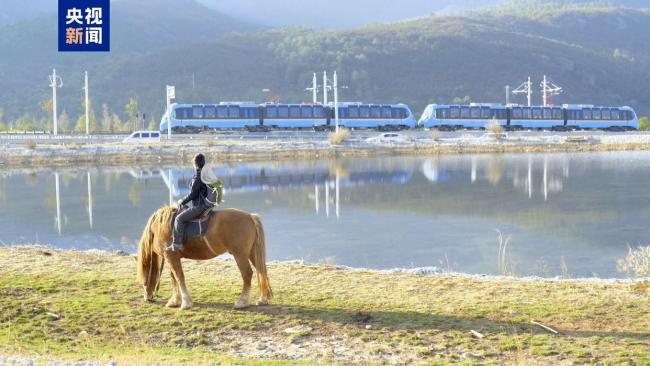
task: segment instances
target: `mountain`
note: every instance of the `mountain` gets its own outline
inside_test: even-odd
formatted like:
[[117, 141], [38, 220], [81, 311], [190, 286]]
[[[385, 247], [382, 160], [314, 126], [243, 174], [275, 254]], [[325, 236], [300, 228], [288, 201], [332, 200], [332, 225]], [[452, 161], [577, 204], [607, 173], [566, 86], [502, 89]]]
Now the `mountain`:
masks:
[[[78, 110], [81, 80], [85, 69], [109, 76], [123, 62], [166, 48], [183, 47], [187, 44], [213, 39], [229, 32], [243, 32], [260, 30], [259, 26], [240, 21], [203, 6], [192, 0], [123, 0], [112, 2], [111, 15], [111, 53], [59, 53], [57, 49], [57, 21], [55, 13], [45, 13], [31, 20], [23, 20], [11, 25], [0, 26], [0, 78], [3, 86], [0, 90], [0, 107], [4, 107], [8, 117], [15, 117], [17, 113], [28, 112], [38, 108], [39, 101], [48, 97], [52, 92], [47, 86], [48, 77], [54, 67], [64, 80], [64, 88], [60, 93], [61, 102], [75, 105], [67, 110]], [[128, 71], [128, 76], [138, 79], [138, 72]], [[72, 89], [71, 84], [80, 86]]]
[[[287, 102], [308, 101], [311, 95], [304, 90], [310, 85], [313, 72], [338, 69], [340, 83], [349, 87], [340, 91], [340, 100], [372, 102], [405, 102], [419, 115], [428, 102], [449, 103], [459, 98], [480, 102], [504, 102], [506, 85], [516, 87], [531, 75], [537, 85], [545, 74], [564, 88], [565, 93], [553, 99], [554, 104], [571, 103], [631, 105], [644, 115], [650, 113], [650, 95], [645, 91], [650, 79], [650, 10], [606, 6], [542, 7], [501, 8], [452, 16], [435, 15], [411, 21], [373, 25], [351, 30], [320, 31], [298, 28], [261, 30], [235, 21], [227, 30], [240, 29], [248, 32], [226, 33], [221, 28], [196, 31], [197, 27], [210, 27], [209, 21], [195, 22], [170, 18], [159, 22], [152, 17], [139, 17], [142, 34], [132, 34], [137, 27], [122, 19], [113, 42], [115, 51], [108, 55], [60, 55], [53, 51], [56, 44], [34, 28], [28, 38], [52, 50], [48, 53], [33, 47], [17, 47], [15, 42], [25, 34], [17, 34], [13, 28], [0, 28], [0, 56], [12, 45], [9, 58], [0, 57], [0, 79], [11, 87], [0, 89], [0, 107], [4, 107], [8, 119], [26, 113], [40, 117], [39, 102], [50, 96], [46, 77], [54, 65], [60, 68], [66, 85], [60, 92], [60, 108], [77, 117], [80, 113], [82, 68], [90, 72], [91, 97], [97, 114], [104, 102], [120, 114], [131, 96], [138, 96], [141, 110], [158, 119], [164, 111], [164, 88], [166, 84], [176, 85], [178, 102], [208, 103], [226, 100], [245, 100], [264, 101], [268, 96], [261, 89], [271, 89]], [[539, 89], [535, 87], [534, 102], [541, 103]], [[206, 8], [194, 4], [197, 12], [207, 12]], [[170, 6], [169, 17], [179, 12]]]

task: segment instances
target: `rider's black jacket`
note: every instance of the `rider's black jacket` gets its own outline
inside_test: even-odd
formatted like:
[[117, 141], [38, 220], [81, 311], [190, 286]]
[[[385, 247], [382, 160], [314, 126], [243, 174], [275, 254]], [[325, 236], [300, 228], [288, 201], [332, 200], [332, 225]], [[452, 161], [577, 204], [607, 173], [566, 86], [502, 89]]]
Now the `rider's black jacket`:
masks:
[[181, 202], [182, 205], [186, 205], [188, 202], [192, 201], [193, 206], [196, 207], [203, 205], [204, 201], [204, 197], [206, 197], [207, 193], [207, 186], [202, 182], [201, 177], [201, 170], [197, 170], [190, 182], [189, 189], [190, 187], [190, 193], [186, 196], [185, 196]]

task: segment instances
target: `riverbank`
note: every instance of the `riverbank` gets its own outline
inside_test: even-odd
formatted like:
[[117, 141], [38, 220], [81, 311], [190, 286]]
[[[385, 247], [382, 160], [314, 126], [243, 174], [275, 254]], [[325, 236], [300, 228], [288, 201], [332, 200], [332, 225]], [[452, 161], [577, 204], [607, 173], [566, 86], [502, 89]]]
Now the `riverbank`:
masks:
[[504, 278], [496, 279], [444, 275], [420, 276], [412, 274], [346, 270], [333, 267], [290, 264], [271, 264], [269, 270], [275, 297], [271, 305], [235, 311], [232, 306], [241, 288], [241, 278], [233, 261], [184, 262], [190, 292], [196, 307], [187, 311], [164, 308], [164, 303], [170, 292], [169, 275], [164, 276], [156, 303], [143, 303], [141, 287], [136, 282], [134, 256], [37, 248], [3, 247], [0, 253], [0, 356], [20, 355], [39, 360], [89, 360], [101, 363], [132, 364], [205, 364], [219, 362], [226, 364], [350, 363], [513, 364], [569, 365], [574, 364], [650, 364], [650, 282], [528, 281]]
[[251, 160], [312, 159], [361, 156], [420, 155], [494, 153], [522, 153], [650, 150], [650, 134], [640, 133], [612, 133], [606, 134], [593, 132], [565, 133], [510, 133], [497, 139], [485, 133], [448, 134], [421, 132], [406, 134], [397, 139], [379, 140], [368, 139], [369, 133], [358, 136], [353, 133], [351, 139], [339, 145], [331, 145], [325, 136], [302, 138], [305, 136], [267, 139], [262, 138], [246, 139], [242, 136], [200, 136], [195, 139], [183, 138], [175, 141], [147, 144], [125, 144], [118, 142], [91, 143], [87, 142], [52, 143], [47, 140], [25, 140], [18, 143], [0, 143], [0, 166], [64, 166], [72, 164], [116, 165], [145, 164], [166, 164], [189, 160], [194, 154], [201, 152], [207, 155], [210, 161], [225, 162]]

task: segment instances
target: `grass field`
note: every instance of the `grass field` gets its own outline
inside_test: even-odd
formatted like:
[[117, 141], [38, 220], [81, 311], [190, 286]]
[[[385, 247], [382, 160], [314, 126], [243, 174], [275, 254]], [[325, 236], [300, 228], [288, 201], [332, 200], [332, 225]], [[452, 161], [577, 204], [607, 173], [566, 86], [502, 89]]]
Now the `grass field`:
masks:
[[[285, 264], [271, 264], [269, 270], [275, 297], [271, 305], [239, 311], [231, 309], [242, 287], [236, 264], [230, 261], [184, 262], [189, 289], [196, 306], [190, 310], [169, 309], [162, 306], [170, 293], [169, 275], [164, 275], [156, 303], [143, 303], [141, 286], [136, 282], [135, 257], [37, 248], [1, 248], [0, 253], [0, 355], [24, 355], [41, 359], [114, 361], [118, 364], [226, 364], [349, 363], [493, 364], [540, 364], [544, 365], [599, 364], [650, 365], [650, 282], [601, 283], [574, 281], [534, 281], [511, 279], [487, 279], [448, 275], [424, 276], [343, 270], [332, 267]], [[532, 319], [555, 330], [558, 334], [532, 323]]]

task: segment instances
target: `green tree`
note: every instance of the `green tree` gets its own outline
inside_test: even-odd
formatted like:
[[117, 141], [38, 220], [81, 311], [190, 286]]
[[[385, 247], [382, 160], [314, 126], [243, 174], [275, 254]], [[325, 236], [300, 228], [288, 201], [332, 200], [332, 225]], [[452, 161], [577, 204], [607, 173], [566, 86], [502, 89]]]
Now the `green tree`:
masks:
[[34, 129], [34, 121], [32, 117], [26, 114], [24, 114], [13, 122], [12, 125], [13, 129], [21, 131], [33, 131]]
[[45, 121], [45, 126], [44, 126], [46, 130], [51, 129], [53, 123], [52, 119], [53, 109], [53, 103], [52, 99], [46, 99], [42, 101], [41, 101], [40, 105], [42, 112], [43, 110]]
[[68, 115], [66, 111], [64, 109], [63, 112], [59, 115], [58, 120], [58, 130], [63, 133], [69, 132], [70, 124], [70, 120]]
[[149, 120], [147, 129], [151, 131], [155, 131], [159, 130], [159, 125], [156, 121], [152, 115]]
[[132, 97], [126, 105], [125, 108], [128, 119], [124, 126], [125, 130], [137, 129], [138, 109], [138, 102], [137, 97]]
[[103, 104], [102, 107], [102, 130], [108, 132], [114, 132], [113, 127], [113, 120], [110, 114], [107, 104]]
[[5, 125], [3, 120], [4, 116], [4, 109], [0, 107], [0, 131], [5, 131], [7, 129], [6, 125]]
[[[84, 112], [78, 119], [75, 128], [75, 132], [78, 133], [85, 133], [86, 131], [86, 117]], [[89, 131], [90, 133], [94, 132], [98, 130], [98, 126], [96, 120], [94, 110], [90, 109], [89, 112], [89, 117], [90, 121], [89, 126]]]
[[122, 132], [124, 127], [123, 128], [122, 122], [118, 115], [117, 114], [113, 114], [112, 117], [112, 125], [113, 131], [118, 132]]
[[639, 120], [639, 130], [647, 131], [650, 130], [650, 122], [648, 117], [641, 117]]

